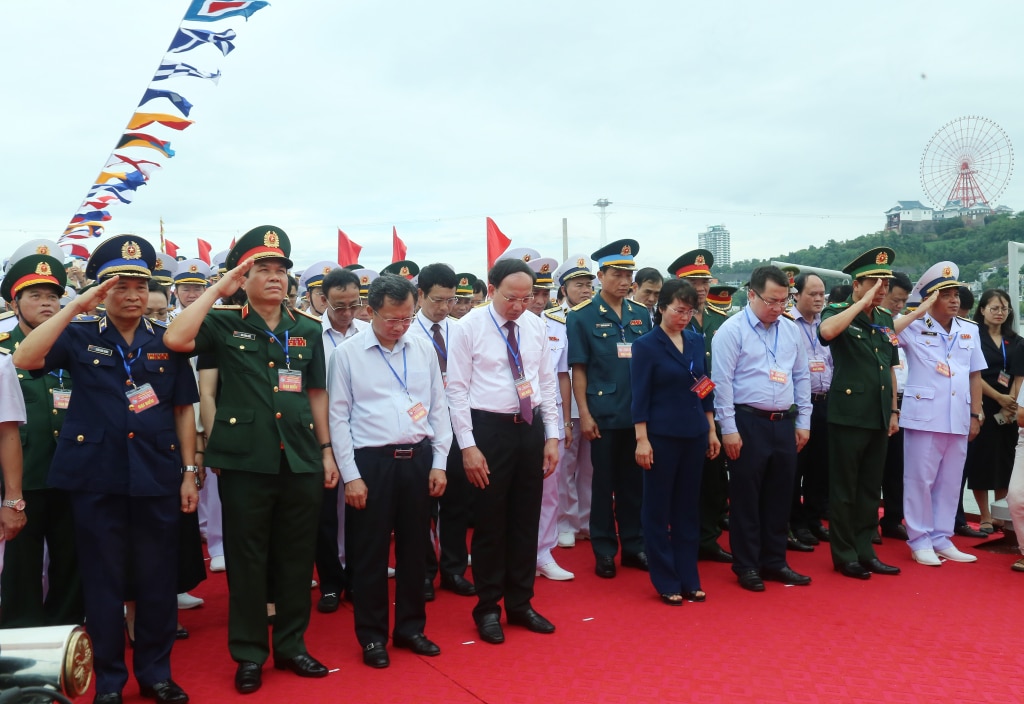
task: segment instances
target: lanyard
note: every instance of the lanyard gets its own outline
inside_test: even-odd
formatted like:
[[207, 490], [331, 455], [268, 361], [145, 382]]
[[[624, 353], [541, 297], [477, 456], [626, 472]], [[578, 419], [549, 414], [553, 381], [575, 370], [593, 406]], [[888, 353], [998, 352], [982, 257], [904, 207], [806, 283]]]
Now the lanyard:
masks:
[[290, 371], [290, 360], [289, 337], [289, 331], [285, 330], [284, 336], [285, 340], [283, 344], [281, 342], [279, 338], [271, 331], [267, 330], [269, 337], [276, 343], [282, 347], [285, 355], [286, 362], [286, 366]]
[[328, 335], [330, 340], [335, 348], [337, 348], [338, 344], [335, 340], [331, 329], [327, 329], [326, 331]]
[[813, 336], [810, 332], [810, 328], [815, 325], [812, 323], [807, 323], [802, 317], [799, 318], [800, 326], [808, 340], [811, 346], [812, 353], [816, 351], [817, 345], [817, 330], [820, 325], [814, 327], [815, 333]]
[[774, 365], [777, 366], [777, 355], [778, 337], [779, 325], [777, 320], [775, 324], [775, 337], [773, 347], [769, 350], [767, 343], [767, 339], [768, 333], [767, 328], [764, 337], [757, 333], [755, 325], [750, 321], [749, 314], [749, 306], [743, 308], [748, 324], [762, 342], [766, 351], [766, 356], [770, 356]]
[[[55, 372], [53, 371], [49, 372], [50, 375], [56, 377], [58, 380], [59, 385], [62, 390], [64, 388], [63, 383], [63, 369], [59, 369]], [[1005, 366], [1005, 351], [1004, 353], [1004, 368]]]
[[407, 349], [404, 345], [402, 350], [403, 358], [403, 377], [400, 377], [388, 358], [383, 352], [380, 346], [375, 347], [395, 378], [411, 400], [411, 395], [408, 388], [407, 381], [407, 364], [406, 353]]
[[1006, 347], [1009, 343], [1004, 339], [1000, 347], [1002, 353], [1003, 361], [1003, 365], [1002, 370], [1005, 372], [1007, 368], [1007, 358]]
[[116, 347], [122, 359], [123, 365], [127, 375], [127, 384], [129, 384], [135, 388], [138, 388], [133, 379], [131, 369], [132, 365], [141, 357], [141, 354], [137, 355], [129, 362], [121, 346], [118, 344]]
[[949, 344], [947, 348], [947, 359], [950, 359], [951, 353], [952, 348], [957, 338], [957, 333], [953, 331], [951, 326], [951, 329], [949, 333], [947, 333], [940, 331], [939, 334], [943, 337], [949, 336]]
[[417, 321], [435, 348], [438, 354], [442, 356], [446, 362], [448, 358], [447, 351], [449, 340], [448, 336], [449, 330], [447, 324], [445, 327], [445, 348], [443, 351], [437, 343], [433, 336], [424, 325], [421, 319], [417, 315]]
[[488, 312], [498, 332], [513, 358], [520, 377], [525, 377], [525, 371], [520, 359], [520, 354], [513, 349], [505, 335], [502, 333], [501, 328], [498, 323], [492, 312], [489, 309]]

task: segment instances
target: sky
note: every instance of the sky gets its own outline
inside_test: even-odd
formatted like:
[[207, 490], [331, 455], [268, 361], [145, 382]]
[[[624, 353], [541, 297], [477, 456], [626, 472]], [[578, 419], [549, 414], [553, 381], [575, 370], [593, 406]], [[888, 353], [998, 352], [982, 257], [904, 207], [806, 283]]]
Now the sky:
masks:
[[[174, 78], [152, 86], [177, 91], [194, 104], [191, 127], [180, 133], [156, 126], [141, 130], [171, 141], [174, 159], [141, 149], [132, 156], [164, 162], [131, 204], [114, 206], [106, 235], [131, 232], [157, 242], [161, 217], [167, 238], [195, 257], [197, 237], [208, 240], [216, 253], [252, 227], [271, 223], [289, 234], [297, 268], [336, 256], [337, 227], [362, 246], [361, 264], [378, 270], [390, 262], [392, 225], [420, 266], [439, 260], [482, 275], [485, 264], [485, 217], [491, 216], [514, 243], [562, 260], [562, 221], [567, 219], [569, 253], [591, 253], [600, 245], [601, 223], [595, 201], [608, 198], [607, 237], [639, 240], [638, 265], [663, 268], [697, 244], [697, 233], [723, 223], [732, 234], [732, 260], [767, 257], [879, 230], [896, 199], [925, 201], [918, 170], [925, 145], [945, 123], [968, 114], [994, 119], [1014, 142], [1024, 146], [1024, 117], [1019, 90], [1020, 38], [1024, 4], [987, 1], [966, 12], [951, 3], [911, 2], [810, 3], [530, 0], [501, 4], [446, 0], [431, 3], [318, 0], [275, 0], [257, 14], [191, 27], [237, 31], [236, 50], [225, 58], [211, 46], [171, 57], [222, 74], [219, 85], [197, 78]], [[187, 0], [49, 0], [45, 17], [35, 3], [5, 3], [4, 86], [7, 102], [0, 146], [6, 167], [0, 175], [0, 257], [30, 238], [58, 238], [103, 166], [147, 87], [188, 5]], [[1012, 179], [998, 202], [1024, 211], [1024, 177]], [[176, 112], [162, 100], [147, 104], [146, 111]]]

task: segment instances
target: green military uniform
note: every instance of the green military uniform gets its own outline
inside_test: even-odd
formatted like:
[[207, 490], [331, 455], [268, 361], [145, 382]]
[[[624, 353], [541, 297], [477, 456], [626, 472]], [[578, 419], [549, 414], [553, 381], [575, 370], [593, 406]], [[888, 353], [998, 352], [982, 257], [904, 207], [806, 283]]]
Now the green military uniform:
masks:
[[[876, 557], [871, 541], [877, 530], [881, 484], [888, 446], [888, 432], [893, 404], [892, 368], [900, 363], [892, 315], [886, 308], [874, 307], [871, 318], [862, 311], [846, 329], [829, 342], [819, 335], [821, 343], [830, 347], [834, 366], [828, 402], [829, 446], [829, 529], [831, 553], [835, 566], [870, 561]], [[885, 247], [866, 252], [843, 270], [855, 279], [861, 277], [890, 278], [894, 253]], [[822, 323], [847, 309], [853, 301], [832, 303], [822, 311]]]

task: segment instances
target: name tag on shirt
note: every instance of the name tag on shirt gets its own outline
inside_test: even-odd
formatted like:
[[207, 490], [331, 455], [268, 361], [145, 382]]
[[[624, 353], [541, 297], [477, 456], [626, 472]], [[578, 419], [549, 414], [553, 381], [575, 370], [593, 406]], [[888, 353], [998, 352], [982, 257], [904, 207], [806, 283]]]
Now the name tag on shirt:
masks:
[[302, 391], [302, 373], [300, 370], [278, 369], [279, 379], [278, 386], [280, 391], [298, 393]]
[[810, 371], [814, 373], [824, 373], [826, 370], [826, 365], [824, 360], [818, 359], [811, 359], [809, 362]]
[[522, 378], [517, 380], [516, 381], [516, 388], [519, 398], [528, 398], [533, 395], [533, 391], [531, 383], [526, 379]]
[[707, 397], [715, 387], [714, 383], [705, 375], [704, 375], [693, 384], [690, 388], [693, 392], [697, 394], [699, 398], [703, 399]]
[[149, 409], [159, 404], [159, 400], [150, 383], [146, 383], [125, 393], [129, 401], [129, 409], [137, 414]]
[[421, 402], [418, 402], [406, 411], [409, 414], [413, 421], [418, 421], [427, 416], [427, 411]]
[[771, 382], [776, 383], [783, 384], [787, 383], [788, 376], [785, 372], [775, 369], [769, 370], [769, 378]]
[[945, 377], [950, 377], [951, 375], [950, 369], [947, 364], [942, 362], [938, 362], [935, 368], [938, 373]]
[[53, 389], [53, 409], [66, 410], [69, 406], [71, 394], [71, 390], [59, 389]]
[[1005, 370], [999, 372], [998, 379], [998, 383], [1003, 386], [1009, 387], [1011, 378], [1009, 374]]
[[617, 357], [621, 359], [631, 359], [631, 343], [625, 343], [621, 342], [616, 344], [617, 350]]

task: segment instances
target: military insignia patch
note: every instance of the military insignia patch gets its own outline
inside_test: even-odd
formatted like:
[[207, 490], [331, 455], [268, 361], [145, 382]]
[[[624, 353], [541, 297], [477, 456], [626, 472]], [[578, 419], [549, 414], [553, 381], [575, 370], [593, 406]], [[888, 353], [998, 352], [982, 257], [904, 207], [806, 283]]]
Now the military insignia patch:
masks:
[[402, 276], [408, 277], [410, 274], [409, 268], [406, 266], [402, 266], [399, 273]]
[[577, 260], [577, 266], [581, 268], [585, 268], [585, 259], [581, 258], [580, 258], [578, 259]]
[[280, 239], [278, 234], [275, 231], [271, 230], [264, 235], [264, 246], [269, 247], [275, 248], [279, 248], [280, 244]]
[[50, 248], [45, 244], [40, 244], [36, 249], [36, 253], [42, 255], [50, 255]]
[[323, 269], [322, 271], [325, 276], [330, 273], [331, 269], [330, 267], [323, 267]]
[[621, 252], [622, 255], [631, 255], [631, 249], [630, 245], [627, 244], [622, 247]]
[[198, 273], [199, 270], [197, 265], [196, 264], [192, 264], [189, 268], [190, 273]]
[[705, 265], [706, 261], [703, 255], [697, 255], [695, 259], [694, 264], [699, 265]]
[[952, 272], [951, 267], [947, 266], [943, 268], [942, 275], [945, 277], [950, 277], [952, 276]]
[[886, 251], [881, 251], [876, 255], [875, 263], [879, 265], [883, 265], [888, 264], [888, 255]]
[[35, 273], [40, 275], [47, 276], [51, 276], [52, 272], [50, 267], [48, 263], [44, 261], [39, 263], [36, 268]]
[[121, 250], [122, 258], [128, 260], [141, 259], [141, 253], [139, 245], [133, 241], [128, 241], [122, 246]]
[[543, 264], [540, 269], [540, 273], [546, 274], [550, 273], [550, 266], [547, 264]]

